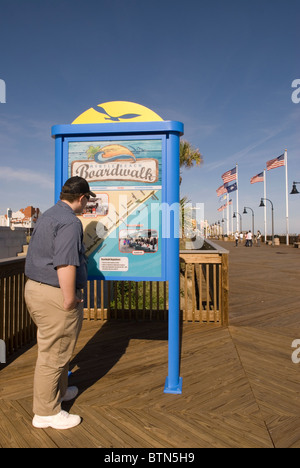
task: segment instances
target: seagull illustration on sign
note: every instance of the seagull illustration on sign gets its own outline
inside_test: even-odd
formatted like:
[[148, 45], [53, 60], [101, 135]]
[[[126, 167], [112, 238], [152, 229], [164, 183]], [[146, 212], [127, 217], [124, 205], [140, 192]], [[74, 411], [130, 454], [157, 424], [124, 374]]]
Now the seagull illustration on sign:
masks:
[[103, 107], [99, 106], [92, 108], [96, 111], [103, 114], [107, 115], [107, 117], [105, 117], [105, 120], [109, 120], [115, 122], [117, 122], [123, 119], [129, 120], [140, 116], [140, 114], [129, 114], [131, 113], [121, 115], [119, 116], [111, 116]]

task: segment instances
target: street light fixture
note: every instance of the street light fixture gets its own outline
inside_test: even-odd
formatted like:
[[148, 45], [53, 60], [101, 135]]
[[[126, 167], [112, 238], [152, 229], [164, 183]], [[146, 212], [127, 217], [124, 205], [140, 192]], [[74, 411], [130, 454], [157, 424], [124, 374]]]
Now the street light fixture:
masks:
[[248, 207], [244, 207], [244, 209], [243, 214], [247, 214], [247, 209], [250, 209], [252, 212], [252, 233], [254, 236], [254, 210], [252, 208]]
[[[261, 201], [259, 207], [265, 207], [263, 200], [266, 200], [270, 202], [271, 203], [272, 213], [272, 246], [274, 246], [274, 207], [272, 201], [266, 198], [261, 198]], [[267, 240], [268, 239], [265, 239], [265, 243]]]
[[296, 184], [300, 184], [300, 182], [293, 182], [292, 192], [291, 190], [290, 194], [299, 194], [299, 191], [297, 189]]

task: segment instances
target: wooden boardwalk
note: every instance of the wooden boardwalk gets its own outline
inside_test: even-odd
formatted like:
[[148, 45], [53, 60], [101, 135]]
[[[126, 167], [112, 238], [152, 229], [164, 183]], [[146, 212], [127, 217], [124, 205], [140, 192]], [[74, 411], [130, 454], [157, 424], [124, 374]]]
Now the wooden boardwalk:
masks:
[[64, 408], [83, 417], [82, 425], [67, 431], [39, 430], [32, 428], [32, 384], [37, 348], [33, 346], [0, 368], [0, 447], [99, 448], [213, 448], [240, 447], [247, 448], [300, 447], [300, 365], [292, 362], [292, 342], [300, 337], [300, 250], [289, 247], [234, 248], [232, 243], [221, 244], [230, 250], [230, 325], [227, 329], [216, 325], [183, 324], [182, 331], [181, 375], [183, 379], [183, 396], [165, 395], [163, 390], [167, 369], [167, 328], [164, 322], [113, 322], [85, 321], [72, 363], [73, 375], [69, 382], [81, 388], [77, 400]]

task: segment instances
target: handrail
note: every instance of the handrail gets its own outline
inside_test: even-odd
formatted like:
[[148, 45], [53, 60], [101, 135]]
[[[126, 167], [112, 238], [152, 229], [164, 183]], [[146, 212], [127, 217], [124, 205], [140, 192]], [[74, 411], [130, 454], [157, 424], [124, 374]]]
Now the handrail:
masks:
[[25, 256], [21, 256], [17, 257], [12, 257], [8, 258], [0, 259], [0, 267], [12, 264], [19, 264], [24, 263], [25, 265]]
[[[228, 326], [228, 296], [229, 292], [228, 277], [228, 251], [210, 242], [213, 250], [180, 250], [180, 257], [180, 303], [181, 317], [184, 322], [211, 323]], [[103, 321], [116, 319], [135, 320], [168, 320], [168, 282], [143, 282], [107, 281], [97, 280], [88, 282], [85, 291], [85, 319], [90, 320], [99, 320]], [[0, 339], [4, 340], [8, 355], [32, 341], [36, 335], [36, 328], [28, 313], [24, 299], [25, 277], [24, 269], [26, 256], [0, 259]]]
[[14, 257], [0, 260], [0, 337], [5, 343], [8, 356], [21, 347], [29, 343], [35, 338], [36, 334], [35, 326], [28, 313], [24, 299], [25, 277], [24, 269], [25, 265], [25, 257]]

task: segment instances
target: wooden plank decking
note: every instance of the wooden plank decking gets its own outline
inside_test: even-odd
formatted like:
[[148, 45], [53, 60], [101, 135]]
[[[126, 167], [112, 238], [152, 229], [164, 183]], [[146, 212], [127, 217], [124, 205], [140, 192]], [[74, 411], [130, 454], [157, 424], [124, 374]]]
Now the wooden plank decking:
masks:
[[228, 328], [217, 325], [182, 324], [182, 339], [181, 375], [183, 379], [183, 396], [165, 395], [163, 390], [167, 369], [167, 330], [165, 322], [109, 322], [85, 321], [72, 364], [74, 373], [69, 382], [80, 387], [80, 396], [65, 408], [82, 416], [82, 425], [68, 431], [39, 430], [32, 428], [32, 384], [36, 355], [35, 345], [0, 368], [0, 447], [68, 447], [142, 448], [255, 447], [267, 448], [278, 447], [300, 447], [300, 366], [292, 362], [292, 342], [300, 337], [300, 251], [291, 247], [234, 248], [232, 243], [223, 243], [230, 251], [229, 263], [230, 279], [230, 324]]

